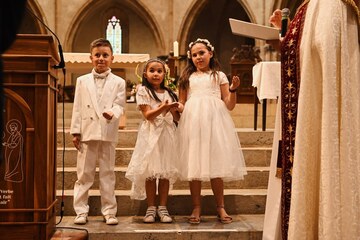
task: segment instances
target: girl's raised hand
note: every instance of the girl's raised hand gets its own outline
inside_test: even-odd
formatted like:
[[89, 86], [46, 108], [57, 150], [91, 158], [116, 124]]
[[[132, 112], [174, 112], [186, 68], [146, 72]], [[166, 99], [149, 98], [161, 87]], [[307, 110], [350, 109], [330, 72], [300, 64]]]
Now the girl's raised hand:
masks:
[[233, 90], [237, 89], [240, 85], [240, 78], [237, 76], [233, 76], [231, 86], [230, 84], [230, 89]]

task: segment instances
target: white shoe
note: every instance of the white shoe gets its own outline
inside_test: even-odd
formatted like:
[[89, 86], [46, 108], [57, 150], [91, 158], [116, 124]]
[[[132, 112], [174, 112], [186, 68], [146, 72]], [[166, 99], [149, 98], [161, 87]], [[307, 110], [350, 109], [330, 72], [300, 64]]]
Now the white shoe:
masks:
[[143, 222], [146, 223], [153, 223], [155, 222], [156, 212], [156, 208], [155, 206], [151, 206], [147, 208], [146, 214], [143, 219]]
[[116, 215], [109, 214], [107, 215], [106, 216], [105, 214], [104, 219], [107, 225], [117, 225], [118, 223], [118, 219], [114, 216]]
[[173, 221], [166, 207], [167, 206], [159, 206], [157, 212], [157, 213], [159, 217], [161, 222], [164, 223], [171, 223]]
[[87, 223], [87, 213], [84, 213], [77, 215], [75, 219], [74, 220], [74, 224], [83, 225]]

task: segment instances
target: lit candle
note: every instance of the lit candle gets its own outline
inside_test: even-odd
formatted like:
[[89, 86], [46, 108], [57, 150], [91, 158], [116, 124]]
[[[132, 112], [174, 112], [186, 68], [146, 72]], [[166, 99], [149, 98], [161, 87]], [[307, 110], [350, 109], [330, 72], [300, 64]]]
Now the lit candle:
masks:
[[177, 41], [176, 40], [173, 44], [174, 57], [179, 57], [179, 46]]

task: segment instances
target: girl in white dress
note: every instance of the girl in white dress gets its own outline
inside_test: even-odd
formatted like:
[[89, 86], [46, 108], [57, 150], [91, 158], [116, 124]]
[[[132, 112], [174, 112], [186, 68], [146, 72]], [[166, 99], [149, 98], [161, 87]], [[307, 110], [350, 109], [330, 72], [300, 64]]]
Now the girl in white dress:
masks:
[[[126, 173], [126, 178], [132, 181], [131, 198], [142, 200], [146, 198], [148, 206], [146, 214], [143, 220], [146, 223], [150, 223], [155, 222], [156, 212], [162, 222], [173, 222], [166, 208], [169, 188], [175, 182], [177, 175], [177, 171], [175, 167], [176, 155], [176, 140], [175, 133], [176, 127], [174, 122], [179, 120], [177, 97], [170, 89], [165, 86], [164, 79], [166, 72], [165, 63], [158, 59], [150, 59], [145, 65], [142, 80], [142, 85], [138, 90], [136, 96], [137, 104], [139, 109], [143, 115], [144, 119], [138, 130], [138, 135], [134, 151]], [[159, 196], [159, 206], [157, 209], [155, 201], [157, 189]]]
[[201, 209], [201, 181], [210, 181], [216, 202], [219, 221], [223, 223], [231, 223], [232, 219], [226, 212], [224, 208], [224, 204], [223, 181], [228, 181], [242, 179], [246, 172], [245, 163], [238, 138], [233, 121], [229, 113], [235, 106], [236, 102], [236, 90], [240, 84], [240, 79], [236, 76], [232, 77], [232, 82], [229, 88], [229, 82], [225, 74], [219, 70], [220, 65], [215, 55], [214, 48], [207, 39], [197, 39], [196, 41], [189, 44], [188, 59], [187, 65], [180, 78], [179, 87], [179, 108], [182, 112], [178, 127], [179, 139], [180, 158], [178, 162], [178, 167], [181, 179], [190, 181], [190, 189], [192, 198], [193, 210], [188, 223], [196, 224], [200, 223]]

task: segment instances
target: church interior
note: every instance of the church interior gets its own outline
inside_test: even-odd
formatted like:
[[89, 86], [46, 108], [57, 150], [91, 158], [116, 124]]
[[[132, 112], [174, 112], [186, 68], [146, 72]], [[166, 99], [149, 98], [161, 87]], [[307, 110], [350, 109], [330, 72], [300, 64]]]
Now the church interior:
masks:
[[[15, 181], [0, 180], [0, 234], [9, 239], [86, 239], [182, 239], [261, 239], [263, 227], [277, 100], [271, 99], [259, 102], [253, 83], [253, 66], [262, 61], [279, 61], [279, 52], [264, 40], [235, 35], [230, 28], [229, 18], [236, 19], [270, 27], [269, 18], [275, 9], [290, 8], [290, 19], [303, 1], [299, 0], [115, 0], [82, 0], [77, 1], [55, 0], [27, 0], [15, 43], [3, 56], [5, 78], [13, 83], [4, 82], [5, 105], [4, 140], [13, 133], [10, 128], [19, 130], [22, 140], [23, 175]], [[241, 85], [237, 92], [237, 105], [231, 113], [244, 154], [248, 173], [244, 180], [225, 183], [225, 200], [228, 211], [234, 218], [233, 224], [223, 225], [217, 221], [211, 187], [207, 182], [203, 184], [202, 198], [203, 206], [203, 222], [197, 226], [190, 226], [185, 219], [192, 210], [188, 182], [176, 182], [169, 196], [169, 210], [174, 217], [176, 223], [147, 225], [140, 221], [146, 210], [146, 202], [129, 199], [131, 184], [124, 176], [136, 141], [138, 127], [143, 118], [137, 109], [133, 89], [139, 82], [139, 75], [144, 63], [150, 58], [156, 57], [166, 61], [170, 70], [170, 76], [175, 85], [186, 63], [188, 44], [198, 38], [206, 38], [213, 44], [221, 65], [221, 69], [227, 76], [240, 75]], [[125, 114], [121, 119], [118, 132], [119, 142], [116, 148], [116, 193], [119, 222], [118, 226], [107, 226], [102, 222], [98, 175], [91, 189], [89, 199], [90, 204], [89, 223], [80, 227], [73, 224], [75, 213], [73, 207], [73, 187], [76, 180], [76, 153], [69, 131], [74, 94], [77, 77], [92, 70], [89, 58], [89, 43], [96, 38], [106, 38], [108, 25], [112, 19], [118, 20], [121, 30], [119, 50], [115, 55], [112, 72], [127, 80], [127, 100]], [[55, 69], [48, 67], [61, 60], [58, 54], [58, 44], [62, 47], [65, 65], [65, 69]], [[1, 165], [0, 175], [3, 180], [5, 161]], [[15, 115], [22, 121], [12, 121]], [[25, 55], [33, 50], [33, 56]], [[37, 132], [40, 127], [41, 135]]]

